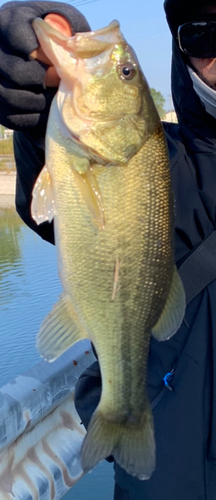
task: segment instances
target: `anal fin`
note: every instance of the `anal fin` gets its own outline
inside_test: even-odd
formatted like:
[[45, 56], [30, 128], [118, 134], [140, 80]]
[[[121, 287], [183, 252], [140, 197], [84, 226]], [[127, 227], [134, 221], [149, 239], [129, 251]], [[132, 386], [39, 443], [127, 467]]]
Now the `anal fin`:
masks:
[[58, 302], [54, 306], [50, 313], [46, 316], [40, 328], [37, 338], [36, 345], [39, 352], [43, 358], [49, 361], [53, 361], [71, 346], [78, 341], [87, 337], [79, 322], [77, 315], [73, 309], [71, 302], [65, 293], [62, 293]]
[[158, 321], [152, 330], [152, 335], [159, 341], [167, 340], [174, 335], [181, 325], [184, 317], [186, 305], [186, 301], [184, 288], [176, 266], [174, 266], [173, 277], [168, 297], [163, 311]]

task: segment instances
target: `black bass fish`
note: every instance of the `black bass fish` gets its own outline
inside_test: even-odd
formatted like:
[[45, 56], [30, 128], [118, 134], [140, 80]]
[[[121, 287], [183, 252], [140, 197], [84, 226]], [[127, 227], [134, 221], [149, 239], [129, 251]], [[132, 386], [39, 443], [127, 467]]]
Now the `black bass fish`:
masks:
[[100, 402], [92, 417], [82, 448], [82, 466], [84, 471], [90, 470], [101, 460], [112, 454], [118, 464], [130, 474], [141, 479], [148, 479], [155, 468], [155, 445], [152, 414], [146, 391], [146, 376], [150, 337], [162, 340], [170, 338], [180, 326], [184, 315], [185, 299], [183, 287], [174, 263], [173, 240], [173, 200], [170, 183], [169, 164], [165, 139], [160, 120], [135, 54], [122, 35], [117, 20], [105, 28], [94, 32], [83, 33], [67, 38], [40, 19], [35, 19], [33, 26], [41, 46], [54, 65], [61, 79], [60, 87], [51, 107], [46, 136], [46, 164], [37, 181], [33, 193], [32, 214], [38, 224], [55, 216], [55, 237], [58, 254], [59, 275], [64, 289], [59, 301], [44, 321], [38, 334], [37, 345], [42, 356], [51, 362], [74, 343], [88, 337], [96, 347], [102, 375], [102, 393]]

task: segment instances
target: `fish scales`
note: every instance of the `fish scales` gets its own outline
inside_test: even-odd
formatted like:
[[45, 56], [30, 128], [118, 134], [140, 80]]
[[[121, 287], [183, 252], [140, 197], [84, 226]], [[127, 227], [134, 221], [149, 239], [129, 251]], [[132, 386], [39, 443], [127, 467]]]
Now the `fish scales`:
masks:
[[[167, 150], [163, 131], [146, 83], [134, 54], [121, 35], [117, 21], [102, 30], [65, 39], [65, 63], [62, 54], [62, 41], [56, 46], [57, 32], [40, 20], [35, 20], [34, 27], [41, 44], [48, 57], [56, 59], [60, 50], [58, 70], [63, 82], [51, 109], [46, 138], [46, 167], [40, 176], [33, 193], [33, 215], [39, 223], [55, 212], [55, 235], [58, 254], [59, 272], [64, 291], [59, 301], [45, 320], [39, 332], [37, 344], [42, 355], [51, 361], [73, 343], [85, 337], [90, 338], [96, 349], [102, 374], [102, 393], [99, 405], [92, 417], [82, 451], [82, 466], [85, 471], [89, 470], [100, 460], [111, 454], [127, 472], [141, 479], [149, 479], [155, 467], [155, 451], [153, 421], [146, 390], [146, 379], [149, 345], [151, 333], [159, 340], [164, 340], [174, 334], [183, 319], [185, 303], [184, 292], [174, 264], [173, 239], [173, 206]], [[124, 79], [128, 76], [128, 70], [135, 76], [135, 83], [125, 85]], [[82, 58], [79, 54], [79, 42], [83, 35]], [[46, 192], [46, 176], [50, 176], [49, 188]], [[69, 77], [73, 85], [73, 93], [68, 85]], [[91, 55], [91, 43], [95, 41], [94, 50]], [[98, 51], [98, 63], [94, 52]]]

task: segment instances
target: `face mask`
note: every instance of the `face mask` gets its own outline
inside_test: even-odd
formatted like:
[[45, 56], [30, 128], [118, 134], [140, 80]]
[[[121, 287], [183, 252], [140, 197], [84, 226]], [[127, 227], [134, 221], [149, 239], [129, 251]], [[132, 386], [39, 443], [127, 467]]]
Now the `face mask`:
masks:
[[199, 76], [195, 73], [191, 67], [187, 66], [189, 73], [193, 83], [193, 87], [196, 93], [200, 99], [207, 113], [211, 114], [215, 119], [216, 117], [216, 91], [211, 88], [205, 83], [201, 80]]

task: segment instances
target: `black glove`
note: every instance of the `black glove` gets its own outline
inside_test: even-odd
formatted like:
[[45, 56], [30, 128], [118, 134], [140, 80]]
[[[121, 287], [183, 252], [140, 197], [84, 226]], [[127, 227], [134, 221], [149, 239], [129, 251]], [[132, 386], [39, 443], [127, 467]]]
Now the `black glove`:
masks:
[[31, 24], [36, 17], [44, 18], [48, 13], [57, 13], [63, 15], [69, 22], [72, 28], [73, 33], [91, 30], [84, 16], [76, 9], [70, 5], [58, 2], [44, 1], [14, 1], [4, 4], [0, 9], [0, 123], [5, 126], [15, 130], [22, 130], [31, 129], [39, 135], [43, 135], [45, 131], [50, 104], [56, 92], [56, 88], [43, 89], [43, 83], [47, 65], [29, 58], [29, 54], [38, 47], [38, 42]]

